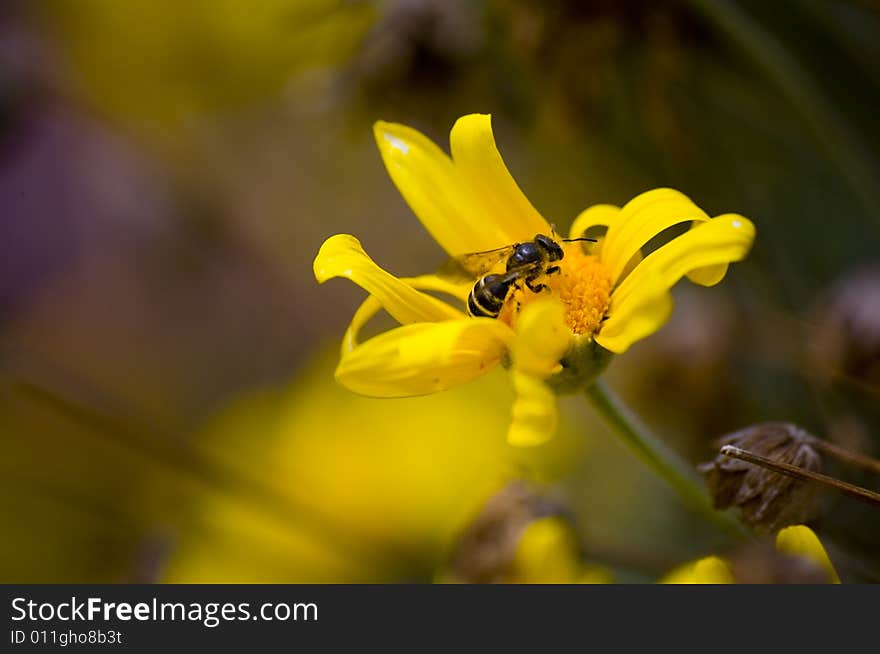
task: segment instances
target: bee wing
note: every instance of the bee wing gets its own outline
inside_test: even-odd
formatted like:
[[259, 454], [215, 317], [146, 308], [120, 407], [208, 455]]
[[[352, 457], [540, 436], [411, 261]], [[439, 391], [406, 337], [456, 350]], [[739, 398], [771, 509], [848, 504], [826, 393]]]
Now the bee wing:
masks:
[[452, 258], [437, 270], [438, 276], [456, 279], [475, 279], [489, 272], [493, 267], [506, 258], [514, 251], [516, 245], [512, 244], [491, 250], [465, 254]]

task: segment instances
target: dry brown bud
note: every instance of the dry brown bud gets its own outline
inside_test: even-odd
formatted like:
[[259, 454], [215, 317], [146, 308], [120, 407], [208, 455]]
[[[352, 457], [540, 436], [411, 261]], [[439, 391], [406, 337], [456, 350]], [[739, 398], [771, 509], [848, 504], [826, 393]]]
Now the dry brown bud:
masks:
[[[805, 523], [811, 516], [815, 489], [813, 485], [719, 453], [714, 460], [700, 466], [716, 508], [722, 509], [738, 507], [745, 522], [760, 531], [773, 532], [789, 525]], [[805, 431], [790, 423], [771, 422], [754, 425], [723, 437], [718, 442], [719, 448], [728, 445], [749, 451], [772, 460], [792, 465], [815, 472], [821, 472], [822, 459], [810, 444], [812, 437]]]

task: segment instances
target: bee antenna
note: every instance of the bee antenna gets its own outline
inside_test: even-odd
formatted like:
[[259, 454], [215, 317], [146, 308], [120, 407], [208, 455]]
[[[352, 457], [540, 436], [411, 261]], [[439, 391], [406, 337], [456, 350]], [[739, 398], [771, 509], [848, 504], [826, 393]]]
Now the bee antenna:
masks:
[[577, 237], [579, 238], [562, 239], [564, 243], [565, 242], [573, 242], [582, 241], [593, 242], [597, 242], [597, 239], [593, 238], [585, 237]]

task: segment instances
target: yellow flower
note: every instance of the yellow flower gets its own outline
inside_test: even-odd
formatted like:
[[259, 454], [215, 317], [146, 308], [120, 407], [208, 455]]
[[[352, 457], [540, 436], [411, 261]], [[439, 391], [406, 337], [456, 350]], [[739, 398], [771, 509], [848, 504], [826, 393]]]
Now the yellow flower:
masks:
[[[621, 208], [609, 205], [592, 206], [575, 219], [569, 236], [576, 239], [592, 228], [607, 229], [602, 241], [585, 249], [582, 243], [564, 243], [559, 275], [546, 275], [547, 290], [536, 294], [524, 288], [511, 291], [498, 319], [468, 317], [462, 309], [475, 279], [464, 283], [435, 274], [398, 279], [375, 264], [352, 235], [335, 235], [324, 242], [314, 262], [314, 272], [319, 283], [338, 276], [350, 279], [371, 294], [355, 314], [345, 336], [336, 377], [341, 384], [358, 393], [378, 397], [412, 396], [440, 391], [479, 377], [500, 362], [509, 366], [517, 395], [507, 439], [513, 444], [528, 445], [544, 442], [553, 434], [557, 421], [555, 392], [576, 390], [590, 384], [611, 357], [663, 326], [672, 311], [671, 287], [685, 276], [707, 287], [721, 282], [729, 263], [745, 257], [755, 236], [752, 223], [737, 213], [711, 218], [679, 191], [661, 188], [641, 194]], [[451, 257], [532, 240], [536, 234], [553, 234], [552, 226], [533, 208], [508, 171], [496, 147], [489, 115], [474, 114], [460, 118], [450, 132], [451, 157], [418, 131], [399, 124], [377, 122], [373, 130], [386, 167], [402, 196], [435, 239]], [[382, 307], [402, 325], [361, 343], [357, 337], [362, 326]], [[690, 223], [692, 228], [643, 258], [640, 249], [662, 231], [681, 223]], [[455, 303], [444, 302], [425, 291], [449, 295]]]
[[[473, 392], [494, 407], [511, 401], [511, 392], [501, 369], [474, 382], [471, 388], [460, 387], [441, 394], [381, 402], [350, 393], [331, 380], [337, 353], [323, 350], [286, 385], [246, 393], [215, 415], [194, 445], [207, 468], [226, 472], [205, 488], [189, 483], [177, 493], [165, 489], [162, 497], [188, 497], [183, 520], [175, 525], [175, 547], [164, 567], [163, 582], [328, 583], [426, 581], [442, 566], [460, 533], [491, 497], [520, 473], [513, 460], [517, 454], [502, 439], [474, 438], [475, 434], [502, 432], [506, 417], [473, 402]], [[530, 471], [539, 478], [552, 480], [581, 452], [582, 442], [565, 421], [553, 448], [543, 448], [529, 457]], [[419, 438], [412, 438], [412, 425], [417, 423]]]
[[[802, 559], [825, 573], [829, 583], [840, 584], [840, 579], [836, 571], [818, 537], [808, 526], [797, 525], [784, 528], [778, 532], [776, 539], [776, 551], [787, 556]], [[727, 584], [736, 583], [731, 564], [723, 558], [716, 556], [710, 556], [696, 561], [684, 564], [667, 574], [660, 582], [667, 584]]]

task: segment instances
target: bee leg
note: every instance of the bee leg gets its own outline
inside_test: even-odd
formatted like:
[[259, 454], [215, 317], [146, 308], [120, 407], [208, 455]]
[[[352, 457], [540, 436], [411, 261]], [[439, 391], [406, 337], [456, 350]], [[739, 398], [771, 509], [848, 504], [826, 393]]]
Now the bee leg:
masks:
[[534, 279], [529, 278], [525, 280], [525, 284], [530, 291], [537, 294], [547, 288], [543, 283], [534, 284]]
[[547, 268], [545, 272], [545, 274], [549, 275], [553, 274], [557, 274], [561, 272], [561, 270], [559, 266], [552, 266], [548, 268]]

